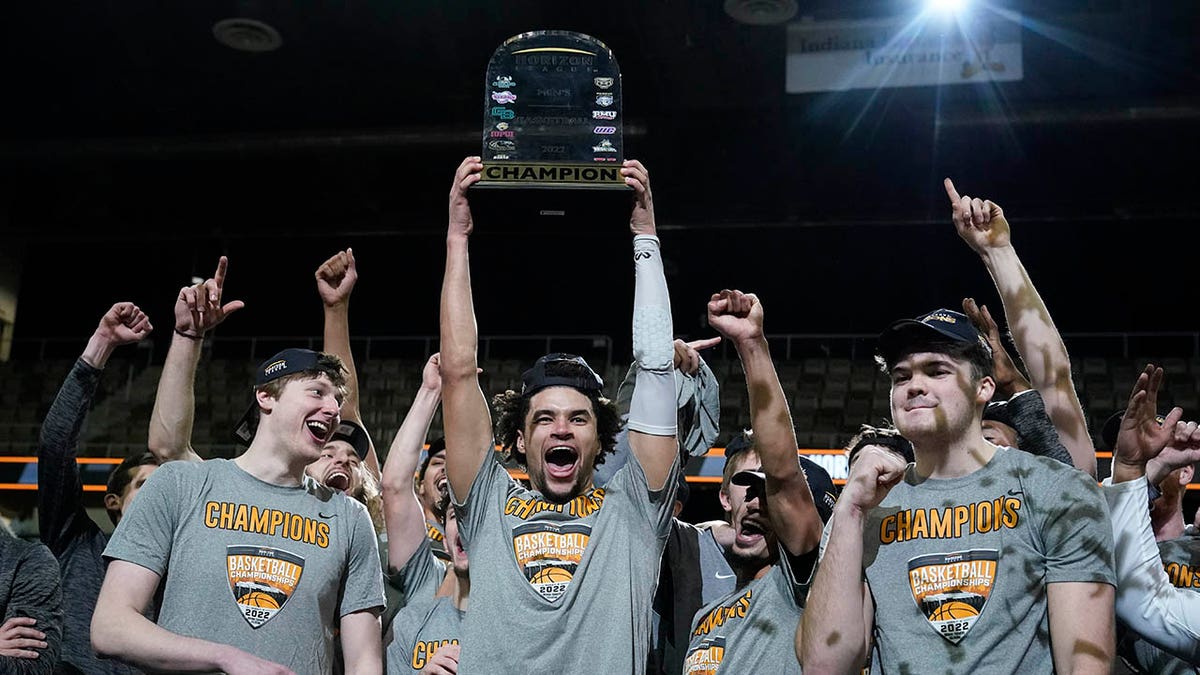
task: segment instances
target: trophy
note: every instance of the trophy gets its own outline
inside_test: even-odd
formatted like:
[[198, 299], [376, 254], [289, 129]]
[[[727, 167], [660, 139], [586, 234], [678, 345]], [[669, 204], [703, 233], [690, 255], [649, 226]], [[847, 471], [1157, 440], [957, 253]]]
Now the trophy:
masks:
[[487, 226], [515, 225], [524, 230], [541, 226], [595, 226], [607, 229], [628, 219], [632, 194], [620, 172], [623, 156], [621, 76], [610, 48], [591, 36], [565, 31], [541, 30], [510, 37], [495, 50], [488, 64], [485, 82], [484, 127], [481, 154], [484, 166], [481, 180], [472, 187], [472, 213]]

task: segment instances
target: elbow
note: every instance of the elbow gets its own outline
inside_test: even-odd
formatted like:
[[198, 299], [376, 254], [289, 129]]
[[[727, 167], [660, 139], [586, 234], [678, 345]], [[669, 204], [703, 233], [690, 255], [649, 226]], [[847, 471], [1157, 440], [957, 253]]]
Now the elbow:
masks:
[[90, 640], [93, 651], [102, 658], [117, 658], [123, 655], [122, 631], [120, 627], [124, 624], [109, 611], [97, 606], [92, 619], [90, 630]]

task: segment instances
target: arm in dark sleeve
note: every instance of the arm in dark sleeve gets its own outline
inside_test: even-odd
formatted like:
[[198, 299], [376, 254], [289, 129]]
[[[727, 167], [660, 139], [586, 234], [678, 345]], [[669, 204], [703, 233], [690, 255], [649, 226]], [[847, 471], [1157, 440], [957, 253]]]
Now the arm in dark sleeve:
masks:
[[1058, 433], [1046, 411], [1041, 394], [1036, 390], [1031, 389], [1014, 396], [1008, 401], [1007, 406], [1016, 430], [1021, 439], [1021, 450], [1033, 454], [1053, 459], [1073, 467], [1074, 463], [1069, 452], [1061, 441]]
[[102, 372], [79, 359], [68, 374], [43, 423], [38, 441], [38, 489], [39, 531], [41, 540], [55, 556], [61, 555], [73, 532], [85, 527], [94, 526], [83, 507], [81, 481], [76, 461], [76, 449], [82, 424], [91, 405]]
[[0, 672], [23, 675], [28, 674], [49, 674], [54, 672], [59, 660], [62, 637], [63, 615], [61, 601], [61, 588], [58, 563], [43, 545], [27, 546], [17, 562], [8, 604], [5, 608], [3, 622], [15, 617], [28, 617], [36, 620], [35, 629], [45, 634], [46, 649], [37, 650], [41, 654], [35, 659], [0, 656]]

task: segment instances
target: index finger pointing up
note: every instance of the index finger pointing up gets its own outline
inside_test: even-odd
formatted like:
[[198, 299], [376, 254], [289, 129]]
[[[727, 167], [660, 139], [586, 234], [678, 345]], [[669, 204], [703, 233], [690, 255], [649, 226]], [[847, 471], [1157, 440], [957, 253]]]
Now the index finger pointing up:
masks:
[[218, 288], [224, 287], [223, 286], [226, 274], [228, 261], [226, 256], [220, 256], [217, 268], [213, 278]]
[[954, 185], [951, 179], [948, 177], [944, 179], [944, 186], [947, 194], [953, 206], [957, 207], [961, 201], [961, 198]]

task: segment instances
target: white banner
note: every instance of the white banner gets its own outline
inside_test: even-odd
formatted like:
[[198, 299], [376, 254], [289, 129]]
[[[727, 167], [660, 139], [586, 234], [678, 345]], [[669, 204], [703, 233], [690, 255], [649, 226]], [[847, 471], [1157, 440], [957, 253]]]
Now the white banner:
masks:
[[1015, 81], [1023, 78], [1021, 34], [1018, 14], [1002, 16], [981, 10], [977, 16], [968, 15], [959, 20], [951, 17], [903, 18], [851, 21], [794, 23], [789, 25], [786, 70], [786, 93], [792, 93], [975, 83], [993, 81]]

